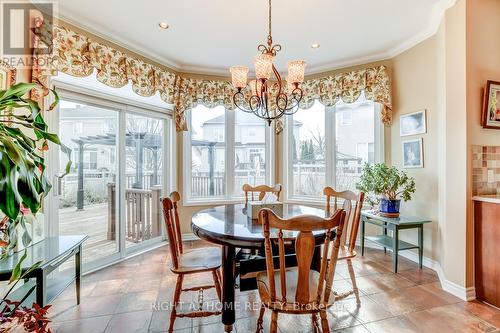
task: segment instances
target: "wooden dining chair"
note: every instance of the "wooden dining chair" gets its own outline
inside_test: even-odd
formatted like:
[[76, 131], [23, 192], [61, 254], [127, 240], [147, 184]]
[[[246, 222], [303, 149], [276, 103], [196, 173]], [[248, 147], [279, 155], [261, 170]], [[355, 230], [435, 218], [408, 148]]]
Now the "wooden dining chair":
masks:
[[[267, 307], [272, 311], [270, 333], [277, 333], [278, 313], [299, 314], [312, 314], [314, 332], [319, 332], [319, 325], [317, 319], [318, 313], [321, 319], [321, 326], [324, 333], [329, 332], [329, 328], [326, 311], [333, 303], [336, 297], [331, 297], [333, 280], [338, 256], [345, 215], [344, 210], [339, 210], [329, 218], [325, 219], [317, 216], [309, 215], [298, 216], [288, 219], [283, 219], [277, 216], [270, 209], [264, 208], [259, 213], [259, 220], [263, 226], [264, 241], [266, 262], [266, 271], [258, 273], [257, 278], [258, 289], [261, 300], [261, 307], [257, 324], [257, 332], [261, 332], [264, 312]], [[297, 266], [289, 268], [285, 267], [285, 242], [291, 238], [285, 239], [284, 232], [293, 231], [298, 232], [295, 242]], [[320, 272], [311, 269], [311, 265], [315, 247], [315, 238], [313, 231], [325, 231], [325, 237], [320, 268]], [[275, 264], [271, 234], [277, 239], [279, 256], [279, 269], [275, 271]], [[330, 244], [334, 239], [334, 244], [329, 254]]]
[[[183, 249], [180, 228], [180, 223], [177, 204], [180, 199], [179, 192], [172, 192], [169, 198], [161, 198], [164, 217], [170, 250], [172, 264], [171, 271], [177, 275], [177, 279], [175, 289], [172, 309], [170, 319], [169, 332], [173, 331], [175, 319], [179, 317], [187, 317], [191, 318], [212, 316], [220, 314], [220, 311], [206, 311], [202, 309], [203, 291], [207, 289], [215, 288], [219, 300], [221, 300], [221, 287], [220, 285], [221, 277], [219, 269], [221, 265], [221, 252], [219, 248], [213, 247], [198, 248], [187, 251]], [[185, 313], [178, 313], [177, 308], [180, 298], [181, 292], [185, 291], [197, 291], [201, 293], [201, 301], [198, 311]], [[214, 284], [212, 285], [204, 285], [187, 288], [182, 287], [185, 276], [207, 272], [211, 272]]]
[[282, 190], [282, 186], [281, 184], [277, 184], [272, 187], [267, 185], [264, 185], [252, 186], [248, 184], [243, 184], [242, 188], [245, 194], [245, 204], [247, 204], [249, 200], [249, 193], [251, 197], [251, 201], [255, 201], [255, 197], [254, 195], [255, 193], [259, 193], [258, 200], [262, 200], [264, 197], [266, 193], [274, 193], [277, 197], [279, 201], [280, 194]]
[[346, 191], [338, 192], [330, 187], [325, 187], [323, 192], [326, 197], [326, 208], [328, 212], [331, 212], [332, 200], [333, 198], [333, 211], [337, 210], [339, 205], [339, 201], [342, 200], [342, 207], [346, 213], [344, 237], [341, 240], [340, 251], [338, 260], [346, 260], [349, 273], [352, 285], [352, 289], [341, 294], [336, 294], [336, 298], [337, 300], [345, 298], [355, 293], [357, 303], [360, 304], [359, 292], [356, 281], [355, 273], [352, 264], [352, 259], [356, 257], [357, 253], [355, 249], [361, 215], [361, 211], [364, 200], [364, 193], [355, 194], [353, 191]]

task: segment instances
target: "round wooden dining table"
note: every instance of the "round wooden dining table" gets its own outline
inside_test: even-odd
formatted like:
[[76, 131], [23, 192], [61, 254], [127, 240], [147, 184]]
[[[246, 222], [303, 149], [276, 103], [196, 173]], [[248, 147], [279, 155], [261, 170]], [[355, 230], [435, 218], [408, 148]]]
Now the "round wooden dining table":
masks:
[[[236, 254], [236, 248], [245, 249], [264, 249], [264, 237], [262, 233], [262, 228], [257, 219], [253, 220], [248, 217], [245, 204], [229, 204], [203, 210], [193, 215], [191, 226], [194, 234], [200, 238], [222, 246], [222, 322], [225, 326], [225, 332], [231, 332], [235, 319], [235, 310]], [[326, 217], [330, 215], [323, 209], [293, 204], [283, 204], [283, 218], [289, 218], [305, 214]], [[312, 267], [319, 271], [321, 257], [320, 248], [325, 236], [325, 232], [316, 232], [316, 246], [314, 254]], [[291, 232], [285, 237], [296, 238], [295, 232]]]

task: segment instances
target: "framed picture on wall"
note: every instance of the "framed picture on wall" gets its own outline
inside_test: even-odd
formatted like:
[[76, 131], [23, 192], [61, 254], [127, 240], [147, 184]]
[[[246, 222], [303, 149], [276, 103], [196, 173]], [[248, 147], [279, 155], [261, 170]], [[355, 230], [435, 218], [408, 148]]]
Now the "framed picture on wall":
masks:
[[423, 139], [419, 137], [419, 139], [403, 141], [402, 144], [403, 168], [424, 168], [423, 149]]
[[0, 60], [0, 90], [4, 90], [11, 86], [11, 85], [15, 84], [16, 78], [16, 69], [11, 67], [6, 63]]
[[426, 109], [400, 116], [400, 137], [421, 134], [425, 134], [427, 130], [426, 117]]
[[487, 84], [485, 88], [484, 93], [482, 113], [482, 124], [483, 128], [494, 129], [500, 129], [500, 82], [492, 81], [487, 81]]

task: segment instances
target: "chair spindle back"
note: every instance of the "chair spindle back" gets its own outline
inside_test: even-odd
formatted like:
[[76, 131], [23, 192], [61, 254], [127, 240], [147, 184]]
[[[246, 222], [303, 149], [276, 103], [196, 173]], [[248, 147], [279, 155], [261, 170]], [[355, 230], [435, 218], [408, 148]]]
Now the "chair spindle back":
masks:
[[171, 199], [167, 197], [161, 199], [166, 230], [169, 243], [170, 252], [173, 268], [175, 269], [179, 268], [179, 260], [181, 253], [181, 247], [179, 246], [178, 235], [181, 232], [178, 232], [178, 226], [175, 220], [174, 216], [175, 214], [174, 209], [174, 205]]
[[259, 195], [258, 200], [262, 200], [264, 197], [266, 193], [274, 193], [277, 197], [279, 201], [279, 197], [282, 190], [282, 186], [281, 184], [277, 184], [272, 187], [267, 185], [264, 185], [252, 186], [248, 184], [244, 184], [242, 188], [245, 193], [245, 203], [248, 203], [249, 199], [249, 193], [251, 196], [251, 201], [255, 201], [254, 194], [255, 193], [259, 193]]
[[338, 210], [339, 199], [343, 200], [342, 208], [346, 211], [345, 228], [345, 236], [341, 241], [341, 246], [345, 246], [348, 241], [348, 251], [353, 251], [355, 247], [360, 221], [362, 208], [365, 194], [361, 192], [357, 194], [351, 191], [336, 192], [332, 187], [325, 187], [323, 192], [326, 197], [326, 210], [331, 213], [331, 200], [333, 197], [333, 211]]
[[170, 198], [173, 204], [173, 209], [174, 213], [173, 218], [175, 218], [176, 239], [179, 251], [179, 253], [183, 254], [183, 250], [182, 237], [180, 227], [180, 220], [178, 210], [178, 203], [181, 199], [181, 198], [180, 194], [176, 191], [174, 191], [170, 193]]
[[[315, 297], [317, 303], [328, 303], [332, 289], [333, 278], [338, 256], [345, 215], [344, 210], [339, 210], [329, 218], [323, 218], [311, 215], [304, 215], [287, 219], [283, 219], [275, 215], [272, 210], [266, 208], [259, 211], [259, 220], [263, 227], [267, 277], [268, 277], [271, 302], [278, 302], [289, 303], [286, 294], [286, 289], [285, 240], [284, 231], [298, 232], [295, 242], [298, 275], [297, 280], [297, 287], [293, 303], [303, 305], [310, 303], [311, 293], [309, 280], [312, 261], [314, 253], [315, 241], [314, 231], [326, 230], [326, 234], [321, 262], [317, 293]], [[279, 260], [280, 287], [282, 299], [278, 300], [276, 296], [275, 275], [271, 234], [272, 229], [277, 229]], [[335, 228], [337, 233], [329, 257], [328, 253]]]

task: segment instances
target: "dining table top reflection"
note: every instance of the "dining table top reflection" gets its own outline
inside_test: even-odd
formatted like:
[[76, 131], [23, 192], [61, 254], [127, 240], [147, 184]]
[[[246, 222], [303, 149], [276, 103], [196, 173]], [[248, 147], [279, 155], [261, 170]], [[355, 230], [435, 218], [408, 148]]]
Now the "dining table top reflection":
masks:
[[[220, 245], [230, 245], [243, 248], [259, 248], [263, 246], [264, 237], [262, 231], [262, 226], [257, 219], [250, 219], [247, 215], [247, 208], [245, 204], [228, 204], [205, 209], [195, 214], [192, 218], [192, 230], [198, 237]], [[326, 212], [324, 208], [317, 208], [308, 206], [293, 204], [283, 204], [283, 217], [285, 219], [302, 215], [313, 215], [325, 218], [331, 215]], [[297, 233], [284, 231], [285, 237], [295, 238]], [[319, 236], [323, 235], [323, 232], [315, 232]]]
[[[193, 233], [200, 238], [213, 243], [221, 245], [222, 257], [222, 322], [225, 326], [225, 332], [231, 332], [235, 321], [235, 308], [236, 264], [236, 248], [251, 249], [262, 249], [264, 245], [264, 236], [262, 232], [262, 226], [257, 219], [250, 219], [247, 215], [247, 206], [243, 204], [228, 204], [202, 210], [193, 215], [191, 225]], [[282, 218], [286, 219], [302, 215], [312, 215], [325, 218], [330, 216], [326, 209], [294, 204], [283, 204], [283, 211]], [[325, 231], [315, 232], [316, 244], [312, 267], [318, 271], [321, 257], [320, 249], [325, 237]], [[283, 231], [286, 238], [296, 238], [296, 232]], [[271, 230], [272, 234], [278, 230]]]

